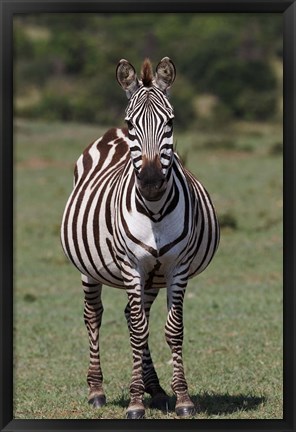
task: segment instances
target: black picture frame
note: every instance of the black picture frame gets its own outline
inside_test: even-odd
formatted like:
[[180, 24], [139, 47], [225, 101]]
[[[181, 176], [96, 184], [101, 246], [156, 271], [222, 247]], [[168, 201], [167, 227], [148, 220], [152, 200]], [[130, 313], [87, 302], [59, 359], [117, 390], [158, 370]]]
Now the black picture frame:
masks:
[[[1, 321], [0, 330], [0, 431], [73, 431], [77, 430], [86, 431], [96, 430], [105, 431], [143, 431], [172, 430], [182, 429], [187, 431], [196, 430], [227, 431], [231, 430], [256, 431], [296, 431], [295, 370], [295, 331], [296, 327], [295, 276], [295, 167], [295, 122], [296, 116], [295, 107], [296, 85], [296, 0], [251, 0], [247, 1], [231, 0], [226, 1], [212, 0], [187, 0], [183, 1], [165, 0], [84, 1], [26, 1], [0, 0], [1, 58], [0, 72], [1, 84], [1, 118], [0, 129], [1, 133], [0, 168], [1, 177], [0, 192], [1, 201], [0, 268], [1, 281], [0, 316]], [[13, 420], [13, 182], [13, 49], [12, 26], [14, 14], [25, 13], [45, 13], [47, 12], [63, 13], [82, 12], [205, 12], [258, 12], [263, 13], [274, 12], [283, 14], [284, 30], [283, 34], [284, 54], [284, 198], [284, 298], [283, 308], [284, 314], [284, 418], [280, 420], [170, 420], [163, 421], [151, 420], [98, 420]]]

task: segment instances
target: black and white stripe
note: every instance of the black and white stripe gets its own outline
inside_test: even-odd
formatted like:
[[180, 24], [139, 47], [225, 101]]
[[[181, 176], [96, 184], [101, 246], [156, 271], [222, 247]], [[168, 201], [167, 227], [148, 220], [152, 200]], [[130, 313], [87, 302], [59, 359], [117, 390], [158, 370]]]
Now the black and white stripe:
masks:
[[152, 396], [152, 407], [166, 409], [168, 402], [167, 395], [160, 385], [151, 357], [148, 344], [150, 308], [160, 288], [167, 288], [168, 315], [165, 327], [165, 337], [172, 351], [173, 369], [172, 388], [177, 398], [176, 411], [180, 417], [194, 413], [194, 406], [188, 394], [182, 359], [183, 325], [183, 300], [188, 279], [203, 271], [209, 264], [218, 246], [219, 238], [218, 223], [210, 197], [202, 185], [183, 165], [173, 149], [173, 109], [165, 92], [175, 79], [175, 68], [169, 58], [164, 58], [159, 64], [153, 77], [150, 64], [147, 60], [142, 67], [142, 80], [138, 79], [132, 66], [125, 59], [120, 62], [117, 69], [117, 79], [130, 98], [126, 113], [127, 129], [112, 129], [89, 146], [78, 159], [74, 174], [74, 188], [64, 211], [61, 232], [63, 249], [70, 260], [81, 272], [85, 298], [84, 317], [89, 336], [90, 350], [90, 363], [88, 375], [89, 401], [95, 406], [102, 406], [105, 402], [99, 352], [99, 332], [103, 310], [101, 299], [102, 284], [127, 290], [128, 303], [125, 311], [133, 354], [133, 369], [130, 389], [131, 399], [127, 412], [128, 418], [139, 418], [144, 415], [143, 396], [145, 390]]

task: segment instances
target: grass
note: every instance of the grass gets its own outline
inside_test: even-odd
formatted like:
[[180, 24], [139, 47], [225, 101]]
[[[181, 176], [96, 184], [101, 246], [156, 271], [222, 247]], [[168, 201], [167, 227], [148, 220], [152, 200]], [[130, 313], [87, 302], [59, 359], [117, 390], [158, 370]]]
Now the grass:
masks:
[[[201, 409], [196, 419], [279, 419], [283, 417], [282, 356], [282, 161], [280, 149], [282, 138], [280, 127], [276, 125], [242, 124], [234, 124], [229, 130], [213, 131], [202, 130], [185, 134], [177, 134], [178, 148], [187, 165], [206, 186], [212, 197], [221, 220], [222, 233], [219, 251], [208, 269], [198, 277], [190, 281], [186, 294], [184, 316], [185, 325], [184, 360], [190, 393]], [[79, 273], [67, 261], [62, 252], [59, 239], [59, 228], [65, 203], [71, 190], [73, 165], [85, 146], [103, 132], [105, 128], [74, 124], [46, 123], [17, 120], [15, 127], [15, 285], [14, 322], [15, 334], [14, 365], [15, 375], [14, 398], [14, 417], [20, 419], [75, 419], [124, 418], [129, 396], [129, 384], [131, 373], [131, 353], [123, 310], [126, 304], [125, 292], [105, 287], [103, 292], [104, 312], [101, 336], [101, 355], [108, 404], [100, 410], [94, 411], [87, 403], [88, 340], [83, 321], [83, 300]], [[170, 387], [172, 368], [169, 349], [164, 341], [164, 326], [166, 315], [166, 292], [162, 290], [151, 311], [151, 346], [153, 358], [162, 384], [171, 396], [171, 409], [175, 402]], [[147, 409], [147, 419], [175, 419], [173, 410], [167, 414]]]

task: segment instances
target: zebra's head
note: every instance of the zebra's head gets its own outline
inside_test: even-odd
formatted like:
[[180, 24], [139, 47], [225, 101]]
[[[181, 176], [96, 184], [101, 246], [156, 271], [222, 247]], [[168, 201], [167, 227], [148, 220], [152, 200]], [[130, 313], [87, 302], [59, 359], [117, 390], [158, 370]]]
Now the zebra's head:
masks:
[[167, 97], [167, 91], [174, 81], [176, 75], [174, 63], [166, 56], [158, 65], [154, 76], [150, 62], [147, 58], [142, 65], [141, 80], [137, 76], [134, 68], [127, 60], [122, 59], [117, 66], [116, 75], [118, 82], [125, 91], [129, 100], [125, 118], [128, 128], [128, 138], [132, 160], [136, 176], [136, 184], [142, 196], [146, 199], [152, 201], [159, 200], [165, 192], [173, 159], [173, 109]]

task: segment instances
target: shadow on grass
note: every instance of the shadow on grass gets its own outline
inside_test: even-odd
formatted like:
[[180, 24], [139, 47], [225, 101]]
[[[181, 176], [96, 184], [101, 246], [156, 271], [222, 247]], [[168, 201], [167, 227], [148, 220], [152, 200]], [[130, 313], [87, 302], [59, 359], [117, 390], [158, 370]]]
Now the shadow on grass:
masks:
[[[203, 413], [210, 416], [213, 415], [226, 415], [241, 411], [249, 411], [256, 410], [260, 405], [265, 403], [267, 399], [264, 397], [245, 395], [214, 394], [213, 394], [204, 393], [202, 394], [192, 395], [192, 400], [198, 408], [198, 413]], [[124, 394], [110, 403], [123, 408], [127, 408], [129, 403], [129, 396]], [[173, 396], [169, 398], [169, 411], [173, 413], [177, 397]], [[148, 409], [151, 399], [147, 395], [144, 399], [144, 404]]]
[[232, 414], [239, 411], [248, 411], [255, 410], [262, 404], [266, 402], [266, 398], [264, 397], [245, 395], [214, 394], [203, 393], [205, 394], [192, 396], [193, 402], [199, 406], [200, 412], [204, 413], [208, 415], [219, 415]]

